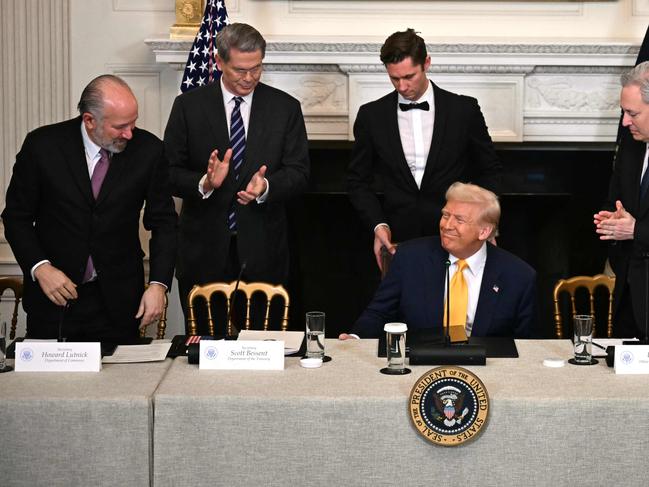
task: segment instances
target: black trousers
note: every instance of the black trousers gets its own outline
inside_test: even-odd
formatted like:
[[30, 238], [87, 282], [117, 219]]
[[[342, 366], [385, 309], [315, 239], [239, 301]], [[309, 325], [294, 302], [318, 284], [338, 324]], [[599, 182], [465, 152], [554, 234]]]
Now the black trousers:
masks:
[[27, 313], [27, 334], [28, 338], [45, 339], [58, 339], [60, 327], [62, 337], [70, 341], [97, 341], [113, 343], [131, 343], [138, 337], [138, 323], [134, 317], [126, 322], [114, 323], [110, 316], [102, 295], [99, 284], [95, 281], [77, 286], [78, 300], [70, 301], [66, 307], [61, 307], [58, 316], [39, 316], [31, 313]]
[[617, 310], [614, 326], [615, 337], [636, 337], [641, 339], [645, 337], [646, 317], [647, 303], [649, 295], [649, 290], [646, 282], [647, 278], [645, 266], [649, 263], [644, 259], [631, 259], [627, 273], [628, 275]]

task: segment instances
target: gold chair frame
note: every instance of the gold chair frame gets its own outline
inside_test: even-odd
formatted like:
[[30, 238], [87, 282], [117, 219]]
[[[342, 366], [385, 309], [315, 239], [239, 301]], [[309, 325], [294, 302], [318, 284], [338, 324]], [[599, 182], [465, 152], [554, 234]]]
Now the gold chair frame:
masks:
[[[197, 328], [194, 301], [198, 298], [203, 298], [207, 306], [208, 316], [208, 331], [210, 335], [215, 335], [215, 325], [210, 304], [213, 294], [220, 293], [226, 297], [227, 305], [227, 335], [231, 337], [234, 333], [234, 327], [231, 321], [230, 309], [232, 302], [232, 296], [236, 286], [236, 282], [226, 283], [217, 282], [203, 285], [194, 285], [188, 296], [188, 323], [190, 335], [197, 335]], [[246, 297], [246, 307], [244, 329], [249, 330], [251, 325], [250, 320], [250, 304], [251, 298], [255, 293], [262, 292], [266, 297], [266, 309], [263, 327], [264, 332], [268, 330], [269, 325], [270, 305], [273, 298], [277, 296], [282, 297], [284, 301], [284, 311], [280, 329], [285, 332], [288, 328], [288, 312], [290, 304], [290, 298], [284, 287], [261, 282], [248, 283], [240, 282], [237, 292], [243, 292]]]
[[[559, 296], [562, 292], [566, 292], [570, 295], [571, 311], [573, 316], [577, 314], [575, 302], [575, 294], [577, 289], [582, 288], [587, 288], [589, 295], [589, 304], [590, 314], [595, 317], [594, 296], [595, 289], [599, 287], [604, 287], [608, 289], [609, 293], [609, 300], [607, 320], [607, 335], [609, 338], [613, 336], [613, 325], [612, 321], [613, 309], [613, 292], [615, 284], [615, 277], [611, 277], [603, 274], [599, 274], [594, 276], [577, 276], [567, 279], [562, 279], [558, 281], [554, 288], [553, 296], [554, 304], [554, 316], [556, 337], [560, 339], [563, 338], [563, 323], [559, 305]], [[595, 334], [596, 328], [595, 318], [593, 319], [593, 334]]]
[[20, 276], [4, 276], [0, 278], [0, 296], [2, 296], [7, 289], [12, 289], [14, 296], [14, 307], [12, 315], [10, 333], [9, 339], [14, 339], [16, 332], [18, 313], [20, 302], [23, 296], [23, 278]]

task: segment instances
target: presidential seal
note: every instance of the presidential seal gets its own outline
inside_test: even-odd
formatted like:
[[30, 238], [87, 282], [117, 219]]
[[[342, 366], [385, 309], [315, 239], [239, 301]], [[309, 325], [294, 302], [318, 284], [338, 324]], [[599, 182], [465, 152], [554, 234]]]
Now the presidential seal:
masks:
[[457, 446], [474, 439], [479, 435], [487, 422], [489, 410], [489, 399], [487, 391], [481, 380], [469, 370], [459, 367], [449, 366], [447, 367], [438, 367], [427, 372], [418, 379], [411, 390], [409, 404], [409, 414], [415, 428], [424, 438], [433, 443], [444, 446]]

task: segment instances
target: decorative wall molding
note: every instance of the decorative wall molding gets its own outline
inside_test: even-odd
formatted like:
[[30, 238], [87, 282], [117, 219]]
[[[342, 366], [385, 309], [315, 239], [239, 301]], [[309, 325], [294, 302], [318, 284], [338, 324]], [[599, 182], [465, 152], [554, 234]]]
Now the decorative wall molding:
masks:
[[145, 12], [158, 11], [173, 12], [175, 9], [175, 0], [113, 0], [113, 11], [134, 11]]
[[129, 85], [133, 91], [138, 101], [139, 116], [137, 125], [161, 137], [163, 132], [163, 126], [166, 122], [163, 118], [161, 112], [161, 72], [164, 67], [156, 64], [107, 64], [108, 71], [124, 79]]
[[424, 2], [418, 1], [400, 2], [398, 10], [392, 2], [373, 2], [358, 0], [337, 1], [332, 8], [332, 1], [313, 1], [289, 0], [289, 15], [297, 16], [316, 15], [320, 17], [335, 17], [339, 19], [341, 14], [371, 16], [412, 17], [416, 15], [463, 15], [482, 16], [486, 15], [511, 16], [527, 16], [582, 15], [583, 7], [581, 3], [575, 2], [544, 2], [518, 3], [481, 1], [477, 2]]
[[[634, 63], [640, 46], [620, 42], [579, 42], [518, 43], [427, 43], [432, 60], [429, 76], [439, 85], [452, 91], [476, 97], [480, 104], [493, 139], [500, 142], [550, 141], [613, 142], [616, 133], [618, 120], [619, 74]], [[359, 106], [390, 91], [392, 87], [378, 56], [381, 43], [334, 38], [305, 38], [301, 40], [269, 39], [265, 61], [264, 81], [290, 93], [301, 101], [310, 138], [336, 140], [353, 139], [353, 125]], [[154, 52], [158, 63], [171, 65], [173, 69], [182, 70], [191, 44], [187, 41], [176, 42], [163, 38], [144, 41]]]
[[[70, 87], [69, 10], [69, 0], [2, 0], [0, 11], [0, 27], [1, 31], [0, 62], [2, 73], [2, 82], [0, 98], [0, 113], [2, 118], [0, 138], [3, 171], [0, 175], [0, 207], [4, 208], [4, 200], [16, 155], [26, 134], [39, 126], [70, 118]], [[4, 237], [4, 230], [0, 225], [0, 262], [14, 260]]]
[[632, 16], [645, 16], [649, 15], [649, 0], [633, 0], [632, 5]]

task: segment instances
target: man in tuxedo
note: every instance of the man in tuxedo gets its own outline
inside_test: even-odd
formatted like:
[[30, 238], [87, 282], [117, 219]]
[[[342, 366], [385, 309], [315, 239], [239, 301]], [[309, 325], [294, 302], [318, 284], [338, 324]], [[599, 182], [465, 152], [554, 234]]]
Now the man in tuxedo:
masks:
[[192, 90], [177, 97], [173, 105], [164, 136], [174, 194], [183, 199], [180, 221], [179, 247], [177, 270], [181, 303], [186, 314], [188, 293], [194, 285], [217, 281], [234, 282], [243, 266], [242, 280], [283, 284], [287, 281], [289, 264], [285, 202], [306, 190], [309, 174], [309, 163], [306, 131], [299, 101], [287, 94], [260, 82], [266, 42], [258, 31], [246, 24], [236, 23], [226, 26], [216, 37], [217, 54], [216, 62], [222, 74], [219, 82]]
[[440, 235], [415, 239], [399, 245], [386, 276], [381, 283], [373, 299], [352, 328], [351, 333], [339, 335], [342, 340], [354, 336], [364, 338], [379, 337], [386, 322], [406, 322], [409, 330], [430, 329], [438, 330], [441, 335], [446, 319], [446, 272], [448, 267], [451, 293], [449, 323], [454, 326], [462, 325], [467, 336], [505, 336], [524, 338], [531, 336], [537, 319], [536, 292], [536, 273], [530, 266], [514, 255], [487, 242], [498, 227], [500, 208], [496, 194], [475, 185], [456, 182], [446, 192], [446, 201], [439, 224]]
[[620, 98], [620, 105], [623, 112], [622, 124], [624, 129], [615, 160], [606, 209], [594, 215], [594, 223], [601, 240], [610, 242], [609, 255], [611, 266], [616, 276], [614, 295], [614, 335], [620, 337], [637, 337], [646, 339], [645, 326], [645, 312], [649, 291], [645, 282], [649, 255], [649, 174], [647, 167], [649, 136], [649, 62], [643, 62], [621, 76], [622, 88]]
[[[62, 325], [62, 336], [72, 340], [96, 340], [127, 344], [137, 338], [138, 324], [146, 325], [158, 319], [164, 307], [165, 293], [171, 284], [176, 246], [176, 219], [162, 142], [150, 133], [135, 127], [138, 111], [137, 101], [127, 84], [117, 76], [103, 75], [90, 82], [83, 92], [78, 105], [80, 116], [71, 120], [39, 128], [28, 134], [16, 159], [6, 197], [6, 207], [2, 214], [6, 237], [24, 274], [24, 292], [23, 305], [27, 314], [27, 335], [32, 338], [56, 338]], [[143, 222], [146, 229], [151, 231], [149, 287], [144, 291], [143, 253], [139, 237], [139, 221], [144, 205]]]
[[[388, 37], [381, 49], [380, 58], [396, 91], [360, 107], [354, 127], [355, 143], [348, 171], [348, 191], [352, 204], [365, 224], [374, 231], [374, 253], [380, 269], [382, 246], [393, 254], [395, 249], [392, 243], [437, 233], [434, 223], [439, 217], [446, 189], [455, 181], [470, 181], [497, 192], [500, 184], [501, 165], [493, 147], [480, 107], [475, 99], [443, 90], [429, 80], [426, 73], [431, 63], [424, 41], [412, 28], [402, 32], [397, 32]], [[384, 200], [382, 205], [374, 190], [373, 183], [378, 175], [382, 181]]]

